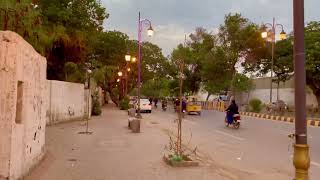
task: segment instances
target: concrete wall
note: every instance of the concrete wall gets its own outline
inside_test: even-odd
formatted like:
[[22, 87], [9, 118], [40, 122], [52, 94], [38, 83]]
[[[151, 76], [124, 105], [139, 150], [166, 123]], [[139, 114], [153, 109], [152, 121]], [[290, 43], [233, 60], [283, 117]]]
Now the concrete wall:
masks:
[[47, 80], [48, 88], [49, 104], [48, 113], [49, 117], [47, 123], [49, 125], [72, 120], [80, 120], [84, 118], [87, 111], [87, 106], [88, 98], [85, 94], [84, 84], [65, 82], [61, 81]]
[[41, 56], [25, 41], [20, 36], [15, 33], [7, 31], [0, 31], [0, 179], [18, 179], [27, 173], [42, 157], [44, 153], [46, 115], [47, 105], [46, 82], [46, 62], [45, 58]]
[[[261, 100], [262, 102], [266, 104], [270, 102], [270, 78], [259, 78], [254, 80], [253, 79], [254, 87], [249, 93], [249, 100], [253, 98], [257, 98]], [[282, 100], [291, 106], [294, 106], [294, 80], [292, 77], [291, 79], [285, 82], [281, 82], [279, 88], [279, 99]], [[318, 105], [317, 100], [310, 88], [306, 88], [306, 100], [307, 106], [311, 106], [315, 107]], [[248, 100], [248, 93], [242, 93], [241, 95], [237, 93], [236, 100], [242, 104], [247, 104]], [[273, 83], [272, 97], [272, 101], [275, 102], [277, 99], [277, 84]]]
[[[250, 91], [249, 96], [249, 100], [253, 98], [257, 98], [261, 100], [264, 103], [268, 104], [270, 101], [270, 89], [254, 89]], [[283, 89], [279, 89], [279, 99], [282, 100], [291, 106], [294, 106], [294, 89], [292, 88], [281, 88]], [[306, 97], [307, 98], [306, 100], [307, 106], [312, 106], [316, 107], [318, 105], [317, 100], [315, 96], [312, 92], [311, 90], [307, 90]], [[248, 98], [248, 93], [244, 93], [241, 95], [238, 94], [236, 97], [237, 101], [241, 102], [241, 104], [247, 104]], [[275, 89], [274, 90], [273, 88], [272, 97], [274, 103], [277, 99], [277, 90]]]

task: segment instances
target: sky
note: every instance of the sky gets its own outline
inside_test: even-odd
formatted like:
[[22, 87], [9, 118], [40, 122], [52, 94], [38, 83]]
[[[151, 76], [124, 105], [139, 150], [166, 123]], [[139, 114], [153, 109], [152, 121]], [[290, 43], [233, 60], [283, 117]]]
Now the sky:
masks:
[[[152, 25], [155, 31], [154, 36], [150, 38], [144, 35], [142, 40], [151, 42], [158, 45], [162, 49], [165, 56], [169, 55], [172, 51], [179, 43], [183, 43], [185, 34], [189, 34], [193, 32], [196, 27], [203, 27], [212, 32], [216, 32], [220, 24], [222, 24], [226, 14], [231, 13], [240, 13], [251, 21], [258, 24], [265, 23], [271, 23], [274, 16], [277, 23], [283, 24], [285, 31], [289, 33], [293, 28], [293, 11], [292, 4], [293, 0], [101, 0], [101, 2], [111, 16], [105, 22], [104, 26], [107, 31], [117, 30], [125, 33], [129, 35], [130, 39], [137, 39], [137, 29], [138, 13], [140, 10], [142, 18], [146, 18], [152, 21]], [[305, 19], [306, 23], [310, 21], [320, 21], [320, 0], [305, 0]], [[148, 27], [144, 27], [145, 34]]]

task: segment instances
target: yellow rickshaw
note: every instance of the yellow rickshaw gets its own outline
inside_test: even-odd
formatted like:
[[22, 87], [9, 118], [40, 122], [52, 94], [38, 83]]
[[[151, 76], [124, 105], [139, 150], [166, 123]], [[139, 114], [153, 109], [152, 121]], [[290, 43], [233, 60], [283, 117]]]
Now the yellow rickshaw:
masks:
[[187, 96], [187, 113], [189, 114], [194, 113], [198, 113], [196, 114], [201, 115], [201, 103], [202, 102], [198, 101], [197, 97], [193, 96], [189, 96], [188, 98]]

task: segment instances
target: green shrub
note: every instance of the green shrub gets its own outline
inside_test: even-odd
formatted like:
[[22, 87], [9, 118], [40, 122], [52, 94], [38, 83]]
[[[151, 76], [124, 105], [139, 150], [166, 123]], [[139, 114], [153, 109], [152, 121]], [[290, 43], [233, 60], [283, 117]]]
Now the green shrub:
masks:
[[262, 110], [262, 104], [261, 100], [254, 98], [256, 99], [251, 99], [249, 103], [250, 109], [252, 111], [258, 113]]
[[95, 116], [101, 115], [102, 112], [100, 103], [99, 101], [99, 97], [97, 93], [95, 93], [92, 98], [92, 115]]
[[128, 110], [129, 108], [129, 98], [128, 97], [124, 97], [120, 102], [119, 106], [121, 110]]

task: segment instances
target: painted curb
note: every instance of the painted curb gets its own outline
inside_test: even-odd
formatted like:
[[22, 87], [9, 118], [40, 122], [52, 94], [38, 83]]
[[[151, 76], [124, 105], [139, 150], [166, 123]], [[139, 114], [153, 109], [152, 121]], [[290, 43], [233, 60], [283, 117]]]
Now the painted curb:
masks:
[[[279, 116], [264, 114], [248, 112], [240, 112], [240, 116], [241, 115], [247, 116], [260, 118], [269, 120], [276, 121], [288, 122], [292, 123], [296, 120], [292, 117]], [[318, 120], [307, 120], [307, 125], [316, 127], [320, 127], [320, 119], [316, 119]]]

